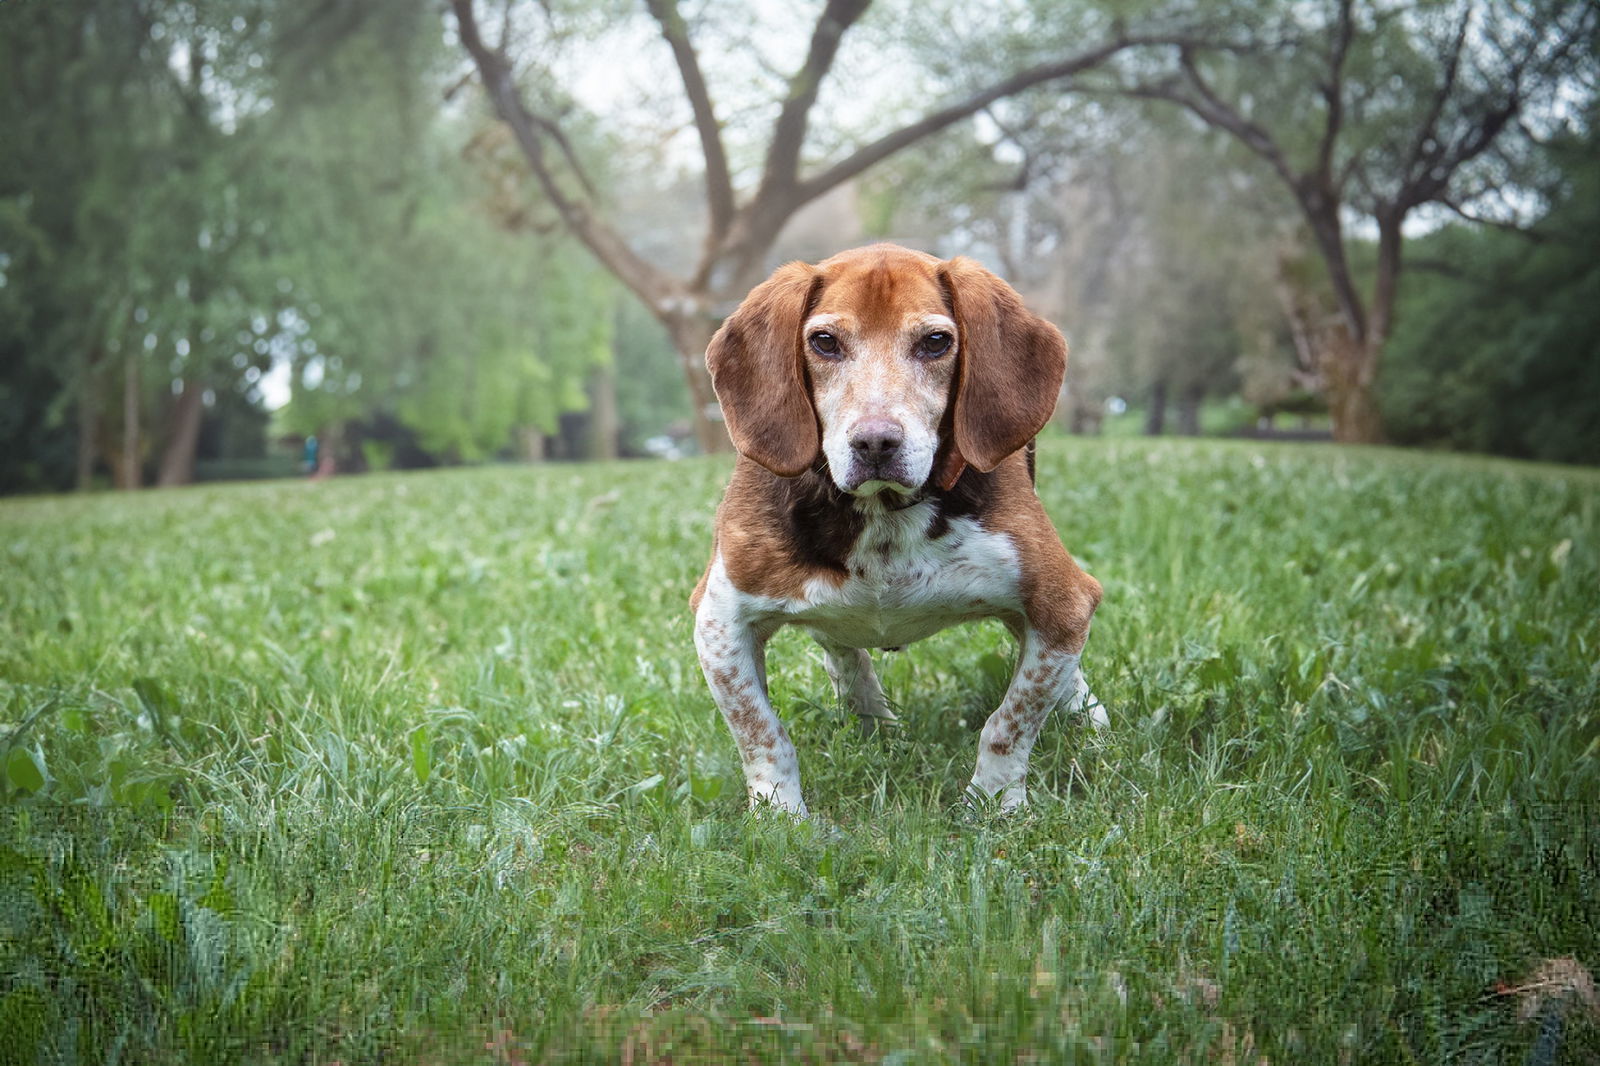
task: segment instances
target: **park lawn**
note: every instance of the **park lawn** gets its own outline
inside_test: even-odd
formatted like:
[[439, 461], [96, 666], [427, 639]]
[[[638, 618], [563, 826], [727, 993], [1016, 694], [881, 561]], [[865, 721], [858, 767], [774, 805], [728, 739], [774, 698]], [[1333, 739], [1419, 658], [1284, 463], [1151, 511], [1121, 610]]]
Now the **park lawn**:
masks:
[[0, 502], [0, 706], [6, 799], [0, 810], [0, 1060], [259, 1062], [1191, 1062], [1520, 1061], [1559, 1036], [1559, 1062], [1600, 1054], [1595, 1023], [1531, 978], [1542, 964], [1593, 968], [1600, 960], [1600, 482], [1597, 473], [1348, 447], [1074, 439], [1042, 447], [1039, 488], [1069, 547], [1106, 588], [1084, 663], [1113, 723], [1098, 735], [1053, 717], [1035, 755], [1029, 811], [1006, 819], [961, 807], [981, 723], [1004, 689], [1010, 642], [994, 624], [952, 630], [878, 662], [904, 725], [891, 737], [862, 741], [830, 693], [817, 650], [795, 632], [774, 640], [770, 685], [797, 744], [813, 823], [746, 815], [736, 755], [695, 665], [686, 599], [704, 561], [726, 462], [506, 467]]

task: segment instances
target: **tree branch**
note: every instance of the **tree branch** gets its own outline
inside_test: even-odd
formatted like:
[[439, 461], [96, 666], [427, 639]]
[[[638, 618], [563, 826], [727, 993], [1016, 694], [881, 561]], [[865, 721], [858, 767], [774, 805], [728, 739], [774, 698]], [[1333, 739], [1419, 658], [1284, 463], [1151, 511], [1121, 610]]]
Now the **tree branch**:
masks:
[[1222, 98], [1205, 79], [1195, 60], [1195, 43], [1185, 41], [1179, 45], [1179, 67], [1188, 90], [1173, 77], [1160, 82], [1118, 87], [1115, 92], [1138, 98], [1165, 100], [1185, 107], [1209, 125], [1232, 136], [1269, 164], [1291, 191], [1307, 221], [1324, 260], [1338, 304], [1354, 339], [1365, 339], [1369, 316], [1357, 290], [1345, 250], [1337, 189], [1330, 184], [1331, 174], [1316, 169], [1298, 174], [1271, 133]]
[[1171, 39], [1119, 36], [1114, 40], [1064, 60], [1058, 60], [1028, 68], [977, 91], [963, 99], [929, 114], [858, 149], [849, 156], [797, 185], [796, 198], [802, 203], [821, 195], [913, 143], [974, 114], [1001, 99], [1048, 82], [1068, 78], [1097, 66], [1124, 49], [1140, 45], [1172, 43]]
[[1439, 86], [1434, 94], [1423, 122], [1419, 125], [1409, 153], [1402, 167], [1402, 187], [1407, 188], [1420, 181], [1436, 161], [1442, 149], [1437, 137], [1438, 127], [1444, 108], [1457, 83], [1460, 61], [1473, 10], [1470, 6], [1464, 11], [1447, 53]]
[[815, 26], [805, 62], [789, 82], [787, 95], [774, 126], [763, 174], [755, 199], [759, 205], [773, 199], [784, 200], [797, 183], [800, 152], [804, 141], [810, 108], [814, 104], [822, 83], [835, 58], [844, 33], [866, 10], [869, 0], [828, 0]]
[[1338, 25], [1329, 66], [1329, 80], [1321, 88], [1327, 107], [1327, 113], [1317, 152], [1317, 172], [1330, 190], [1335, 189], [1332, 162], [1334, 149], [1343, 124], [1344, 113], [1343, 100], [1344, 86], [1343, 82], [1344, 68], [1354, 34], [1353, 13], [1353, 0], [1340, 0]]
[[685, 91], [691, 105], [705, 163], [710, 229], [707, 245], [714, 248], [719, 243], [732, 221], [735, 207], [733, 187], [727, 159], [712, 101], [684, 22], [678, 10], [676, 0], [646, 0], [648, 9], [659, 25], [663, 36], [671, 47]]
[[[497, 114], [511, 129], [540, 186], [569, 230], [630, 289], [653, 307], [678, 287], [670, 276], [639, 256], [619, 234], [596, 215], [591, 199], [577, 200], [562, 185], [549, 166], [542, 137], [550, 136], [571, 160], [571, 149], [555, 122], [532, 115], [522, 100], [504, 55], [487, 47], [482, 38], [473, 10], [473, 0], [450, 0], [457, 18], [462, 42], [472, 56]], [[585, 196], [591, 196], [591, 188], [585, 184]]]
[[[1417, 154], [1415, 170], [1408, 172], [1398, 201], [1407, 207], [1443, 200], [1457, 171], [1489, 150], [1507, 128], [1516, 128], [1529, 91], [1524, 81], [1531, 69], [1547, 78], [1568, 64], [1573, 53], [1592, 39], [1595, 10], [1591, 5], [1573, 5], [1576, 11], [1574, 24], [1563, 24], [1558, 17], [1550, 26], [1540, 26], [1528, 34], [1526, 47], [1519, 56], [1503, 56], [1508, 62], [1503, 96], [1492, 104], [1485, 104], [1466, 131], [1449, 144], [1420, 130], [1418, 144], [1425, 147]], [[1456, 43], [1447, 72], [1451, 76], [1436, 98], [1436, 106], [1430, 113], [1432, 128], [1438, 128], [1434, 112], [1442, 112], [1445, 97], [1455, 78], [1456, 56], [1466, 51]], [[1555, 42], [1541, 60], [1541, 46]], [[1465, 34], [1465, 18], [1458, 36]]]
[[1229, 133], [1267, 162], [1298, 194], [1303, 183], [1295, 173], [1281, 147], [1266, 129], [1249, 119], [1219, 96], [1201, 74], [1195, 61], [1195, 48], [1187, 43], [1179, 47], [1180, 69], [1198, 97], [1194, 99], [1177, 94], [1169, 98], [1188, 107], [1209, 124]]
[[1517, 236], [1534, 244], [1546, 243], [1551, 235], [1546, 231], [1521, 225], [1514, 221], [1490, 217], [1472, 212], [1463, 204], [1448, 196], [1440, 196], [1436, 201], [1463, 220], [1472, 224], [1492, 228]]

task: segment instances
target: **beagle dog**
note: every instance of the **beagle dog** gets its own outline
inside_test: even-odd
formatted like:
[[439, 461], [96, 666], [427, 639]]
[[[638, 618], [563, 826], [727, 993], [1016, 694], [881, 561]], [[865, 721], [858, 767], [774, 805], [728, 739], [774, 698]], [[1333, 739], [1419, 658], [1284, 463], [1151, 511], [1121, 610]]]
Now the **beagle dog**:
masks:
[[968, 258], [948, 260], [884, 243], [842, 253], [815, 266], [791, 262], [755, 288], [715, 334], [705, 356], [738, 459], [716, 518], [712, 559], [691, 597], [696, 648], [711, 692], [738, 746], [751, 802], [805, 815], [795, 748], [768, 698], [764, 647], [785, 624], [803, 627], [817, 640], [838, 695], [869, 731], [892, 714], [867, 649], [894, 649], [960, 622], [998, 617], [1019, 641], [1018, 662], [1007, 692], [984, 726], [970, 791], [1009, 810], [1024, 803], [1029, 755], [1049, 711], [1063, 701], [1102, 726], [1106, 721], [1078, 666], [1102, 587], [1068, 555], [1034, 491], [1033, 439], [1052, 415], [1065, 370], [1066, 344], [1057, 328], [1025, 309], [1013, 288]]

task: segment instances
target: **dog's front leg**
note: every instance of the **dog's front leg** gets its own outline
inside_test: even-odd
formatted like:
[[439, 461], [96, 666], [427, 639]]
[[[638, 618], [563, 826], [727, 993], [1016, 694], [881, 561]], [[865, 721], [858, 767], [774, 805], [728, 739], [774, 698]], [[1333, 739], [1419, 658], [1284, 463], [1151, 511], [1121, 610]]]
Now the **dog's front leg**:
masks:
[[1082, 641], [1077, 641], [1078, 652], [1047, 641], [1031, 626], [1021, 629], [1018, 666], [1002, 702], [985, 723], [980, 736], [980, 746], [970, 791], [985, 798], [999, 796], [1001, 810], [1012, 810], [1026, 803], [1026, 777], [1030, 754], [1049, 712], [1065, 699], [1074, 710], [1094, 701], [1079, 669]]
[[801, 795], [796, 749], [770, 703], [765, 676], [765, 644], [771, 634], [740, 618], [737, 611], [723, 611], [710, 595], [696, 613], [695, 641], [699, 659], [714, 700], [734, 737], [741, 759], [752, 809], [767, 805], [804, 817], [808, 812]]

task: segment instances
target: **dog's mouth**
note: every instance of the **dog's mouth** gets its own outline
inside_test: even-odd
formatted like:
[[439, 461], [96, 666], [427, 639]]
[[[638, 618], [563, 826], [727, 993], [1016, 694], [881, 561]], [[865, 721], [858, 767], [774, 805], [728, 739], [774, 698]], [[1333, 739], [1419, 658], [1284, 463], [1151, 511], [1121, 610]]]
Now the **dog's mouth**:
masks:
[[835, 483], [842, 492], [861, 499], [885, 497], [887, 502], [896, 496], [911, 496], [920, 490], [925, 479], [917, 479], [899, 463], [877, 466], [852, 463], [844, 478], [835, 478]]
[[897, 497], [911, 497], [920, 493], [928, 481], [936, 448], [919, 427], [906, 428], [904, 420], [880, 418], [859, 420], [846, 429], [824, 434], [823, 455], [828, 465], [829, 476], [839, 491], [858, 499], [884, 498], [887, 504]]
[[900, 481], [889, 481], [876, 479], [864, 482], [853, 490], [846, 490], [849, 494], [860, 500], [874, 500], [892, 508], [912, 497], [919, 491], [919, 487], [908, 485]]

